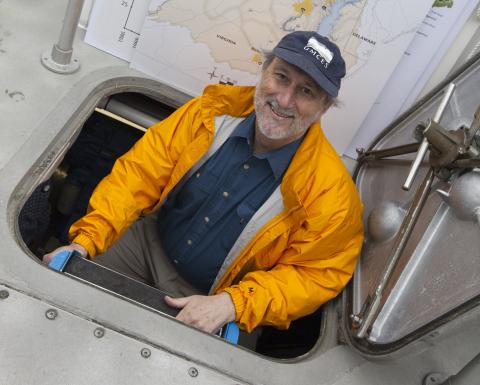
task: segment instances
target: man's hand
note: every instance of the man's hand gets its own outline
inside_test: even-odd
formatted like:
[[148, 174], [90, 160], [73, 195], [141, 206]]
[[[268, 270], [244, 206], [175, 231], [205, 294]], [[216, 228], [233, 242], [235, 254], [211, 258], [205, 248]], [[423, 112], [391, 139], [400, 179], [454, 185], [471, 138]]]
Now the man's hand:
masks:
[[209, 296], [194, 295], [189, 297], [173, 298], [166, 295], [165, 302], [170, 306], [178, 309], [182, 309], [176, 318], [186, 324], [190, 325], [207, 332], [212, 333], [218, 331], [222, 326], [231, 321], [235, 320], [235, 308], [230, 296], [228, 293], [224, 292], [217, 295]]
[[87, 252], [85, 248], [79, 244], [73, 243], [71, 245], [65, 246], [60, 247], [49, 253], [44, 255], [42, 259], [43, 263], [48, 265], [51, 260], [56, 253], [63, 251], [76, 251], [80, 253], [84, 258], [87, 256]]

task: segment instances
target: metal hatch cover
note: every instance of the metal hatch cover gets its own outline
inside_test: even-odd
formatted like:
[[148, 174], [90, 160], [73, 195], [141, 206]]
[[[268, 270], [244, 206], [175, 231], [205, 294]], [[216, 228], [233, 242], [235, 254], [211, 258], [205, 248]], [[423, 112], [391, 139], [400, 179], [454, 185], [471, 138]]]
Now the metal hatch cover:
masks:
[[475, 305], [480, 298], [480, 95], [480, 61], [478, 57], [446, 83], [428, 96], [390, 126], [374, 143], [368, 151], [359, 151], [359, 165], [356, 171], [356, 183], [364, 206], [365, 240], [360, 259], [346, 297], [347, 329], [351, 341], [369, 352], [392, 351], [452, 318], [454, 313]]

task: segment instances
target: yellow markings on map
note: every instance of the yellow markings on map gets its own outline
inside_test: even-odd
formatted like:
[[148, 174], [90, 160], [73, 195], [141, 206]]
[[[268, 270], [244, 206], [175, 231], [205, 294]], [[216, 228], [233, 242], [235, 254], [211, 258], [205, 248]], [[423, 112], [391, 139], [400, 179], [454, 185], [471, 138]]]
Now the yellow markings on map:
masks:
[[306, 0], [295, 3], [292, 5], [296, 13], [296, 16], [299, 17], [304, 16], [302, 15], [308, 16], [312, 13], [314, 6], [312, 0]]
[[[321, 10], [325, 4], [339, 0], [324, 0], [320, 1], [308, 0], [177, 0], [163, 2], [161, 7], [148, 15], [149, 22], [156, 22], [171, 26], [176, 26], [187, 29], [194, 44], [206, 45], [209, 50], [207, 60], [212, 59], [216, 63], [226, 63], [234, 70], [242, 71], [254, 75], [259, 73], [259, 68], [263, 59], [253, 47], [265, 49], [271, 49], [288, 30], [316, 30], [325, 15]], [[172, 42], [172, 48], [177, 46]]]
[[251, 59], [254, 63], [258, 63], [256, 64], [261, 65], [263, 60], [262, 55], [258, 53], [255, 53], [251, 58]]

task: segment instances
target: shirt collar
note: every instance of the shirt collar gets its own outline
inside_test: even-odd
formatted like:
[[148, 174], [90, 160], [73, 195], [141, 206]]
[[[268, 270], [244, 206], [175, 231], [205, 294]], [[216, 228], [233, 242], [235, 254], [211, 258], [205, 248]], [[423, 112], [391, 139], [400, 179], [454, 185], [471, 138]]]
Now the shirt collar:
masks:
[[[303, 138], [303, 136], [298, 139], [279, 148], [269, 152], [253, 155], [259, 159], [265, 159], [267, 160], [276, 180], [281, 179], [284, 173], [288, 167]], [[231, 136], [245, 138], [247, 142], [252, 150], [253, 143], [252, 143], [255, 127], [255, 119], [256, 117], [255, 112], [253, 112], [239, 124], [233, 132]]]
[[245, 138], [250, 146], [252, 146], [252, 141], [254, 132], [255, 122], [255, 116], [256, 118], [255, 112], [253, 112], [247, 116], [235, 129], [231, 135], [233, 137], [238, 137]]

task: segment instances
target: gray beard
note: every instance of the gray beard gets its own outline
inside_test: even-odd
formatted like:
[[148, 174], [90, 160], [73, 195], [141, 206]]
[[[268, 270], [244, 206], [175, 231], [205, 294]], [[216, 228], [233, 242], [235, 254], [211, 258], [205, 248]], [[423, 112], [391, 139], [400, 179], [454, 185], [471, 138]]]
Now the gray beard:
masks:
[[[267, 138], [275, 140], [284, 139], [291, 136], [302, 136], [299, 134], [304, 134], [313, 123], [319, 121], [322, 114], [321, 110], [315, 115], [301, 119], [298, 117], [296, 111], [285, 110], [279, 107], [275, 98], [265, 98], [259, 95], [259, 88], [257, 87], [255, 91], [254, 100], [255, 109], [257, 117], [257, 123], [259, 131]], [[263, 109], [265, 107], [270, 108], [268, 104], [271, 104], [277, 112], [286, 115], [293, 115], [293, 121], [289, 129], [285, 131], [269, 130], [267, 126], [273, 126], [274, 128], [278, 124], [272, 119], [266, 118]]]

